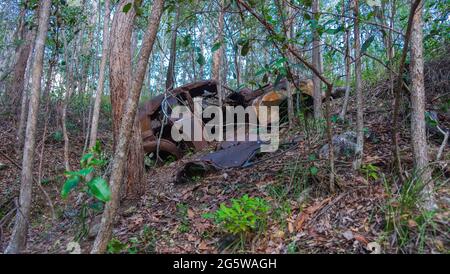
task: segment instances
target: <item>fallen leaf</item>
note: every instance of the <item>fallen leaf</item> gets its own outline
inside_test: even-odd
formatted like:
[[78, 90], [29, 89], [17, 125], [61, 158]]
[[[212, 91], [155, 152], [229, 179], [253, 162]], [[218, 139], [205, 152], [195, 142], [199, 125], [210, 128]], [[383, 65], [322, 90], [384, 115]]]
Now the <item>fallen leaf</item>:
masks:
[[353, 235], [355, 239], [356, 240], [361, 243], [365, 245], [367, 245], [369, 243], [367, 239], [363, 236], [359, 234], [354, 233], [356, 234]]
[[294, 228], [292, 222], [288, 222], [288, 229], [289, 233], [293, 233], [294, 232]]
[[408, 226], [411, 228], [417, 227], [418, 226], [417, 222], [411, 219], [409, 220], [408, 221]]
[[187, 214], [190, 219], [194, 218], [195, 214], [194, 213], [191, 209], [188, 209], [187, 212]]

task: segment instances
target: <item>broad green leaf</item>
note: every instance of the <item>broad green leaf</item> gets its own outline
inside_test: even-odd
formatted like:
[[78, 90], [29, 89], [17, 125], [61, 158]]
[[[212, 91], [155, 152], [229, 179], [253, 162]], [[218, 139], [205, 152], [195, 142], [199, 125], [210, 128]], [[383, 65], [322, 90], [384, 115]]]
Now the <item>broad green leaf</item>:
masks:
[[241, 56], [245, 56], [249, 53], [250, 47], [250, 42], [248, 41], [242, 46], [241, 51]]
[[89, 167], [76, 171], [68, 171], [64, 172], [65, 176], [80, 176], [85, 177], [90, 174], [90, 173], [94, 171], [94, 169], [93, 167]]
[[204, 56], [200, 53], [199, 52], [196, 60], [196, 62], [201, 66], [202, 66], [206, 64], [206, 62]]
[[129, 3], [124, 6], [122, 11], [125, 13], [126, 13], [131, 9], [132, 5], [132, 3]]
[[80, 162], [82, 166], [86, 166], [94, 156], [94, 154], [92, 153], [88, 153], [84, 155], [82, 156], [84, 157], [82, 157]]
[[373, 35], [369, 37], [363, 44], [361, 48], [361, 53], [367, 52], [366, 51], [371, 44], [374, 40], [375, 37]]
[[310, 171], [311, 175], [315, 176], [316, 174], [317, 176], [318, 171], [319, 171], [317, 167], [313, 166], [310, 168]]
[[80, 176], [76, 176], [76, 175], [74, 176], [70, 176], [65, 182], [62, 188], [61, 193], [62, 198], [67, 198], [67, 197], [71, 190], [75, 188], [79, 183], [81, 179], [80, 180]]
[[222, 43], [220, 42], [216, 42], [211, 49], [211, 52], [215, 52], [216, 51], [221, 47]]
[[98, 199], [104, 202], [106, 202], [110, 200], [111, 196], [111, 192], [108, 183], [103, 178], [99, 177], [95, 177], [89, 182], [87, 184], [92, 194]]

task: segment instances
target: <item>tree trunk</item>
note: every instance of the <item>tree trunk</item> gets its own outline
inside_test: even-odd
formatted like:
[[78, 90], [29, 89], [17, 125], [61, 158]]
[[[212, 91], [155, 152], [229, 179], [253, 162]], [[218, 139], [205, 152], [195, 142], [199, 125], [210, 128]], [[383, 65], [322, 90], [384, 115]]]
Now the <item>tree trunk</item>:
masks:
[[433, 194], [433, 189], [434, 185], [431, 176], [431, 170], [428, 165], [428, 149], [426, 133], [425, 114], [425, 92], [424, 81], [423, 38], [423, 22], [422, 18], [423, 8], [423, 2], [419, 4], [413, 18], [411, 37], [411, 62], [410, 66], [411, 80], [411, 137], [415, 167], [416, 171], [420, 177], [420, 182], [424, 185], [423, 194], [424, 202], [423, 206], [428, 210], [435, 208], [435, 204]]
[[172, 26], [171, 41], [170, 55], [169, 62], [166, 79], [166, 90], [169, 90], [174, 88], [175, 82], [175, 73], [176, 51], [176, 45], [178, 28], [180, 13], [180, 6], [181, 5], [177, 4], [175, 19]]
[[345, 116], [347, 112], [349, 97], [350, 97], [350, 87], [351, 69], [350, 50], [349, 35], [349, 31], [350, 30], [346, 29], [345, 34], [345, 64], [345, 94], [342, 109], [340, 113], [340, 117], [343, 121], [345, 118]]
[[217, 93], [219, 100], [219, 106], [222, 106], [223, 95], [222, 94], [222, 77], [221, 72], [224, 46], [223, 45], [223, 40], [224, 18], [224, 0], [220, 0], [220, 10], [218, 19], [218, 23], [217, 36], [214, 43], [220, 43], [220, 46], [218, 50], [214, 52], [213, 56], [212, 73], [212, 79], [218, 81], [218, 93]]
[[[104, 85], [107, 60], [109, 56], [109, 29], [110, 7], [110, 0], [105, 0], [105, 12], [103, 26], [103, 32], [102, 55], [100, 67], [99, 72], [98, 86], [95, 100], [93, 113], [92, 118], [89, 147], [93, 147], [95, 145], [97, 138], [98, 124], [100, 111], [101, 101]], [[100, 12], [100, 6], [99, 9]]]
[[[294, 117], [293, 94], [293, 90], [295, 90], [295, 88], [290, 80], [287, 85], [287, 92], [288, 116], [289, 126], [290, 128], [293, 124]], [[285, 27], [286, 35], [287, 39], [293, 39], [294, 35], [293, 30], [293, 26], [294, 20], [292, 7], [289, 6], [285, 4], [286, 15], [285, 22]], [[289, 66], [294, 63], [294, 59], [292, 55], [288, 52], [286, 52], [289, 61], [286, 66], [287, 66], [287, 71], [291, 72], [291, 70]]]
[[14, 116], [19, 116], [19, 101], [22, 97], [23, 92], [24, 88], [25, 78], [25, 73], [27, 65], [28, 58], [31, 52], [32, 46], [35, 36], [35, 30], [24, 29], [25, 34], [23, 36], [24, 41], [17, 50], [17, 57], [16, 62], [14, 66], [10, 94], [10, 103], [11, 111]]
[[354, 169], [359, 169], [361, 166], [363, 157], [364, 135], [363, 129], [364, 125], [363, 116], [363, 97], [361, 74], [361, 46], [360, 42], [359, 15], [359, 0], [354, 0], [354, 18], [355, 16], [354, 25], [354, 36], [355, 42], [354, 46], [355, 50], [355, 86], [357, 109], [357, 143], [355, 153]]
[[18, 253], [22, 251], [26, 248], [28, 226], [31, 206], [33, 177], [32, 173], [33, 169], [33, 163], [35, 144], [35, 134], [38, 114], [41, 84], [41, 79], [43, 67], [43, 62], [45, 43], [49, 22], [49, 17], [51, 6], [51, 0], [42, 0], [37, 35], [34, 47], [35, 53], [32, 70], [32, 84], [30, 104], [30, 109], [28, 115], [25, 144], [23, 151], [21, 178], [21, 187], [19, 201], [19, 207], [17, 211], [15, 223], [11, 239], [4, 253]]
[[33, 54], [34, 41], [36, 37], [36, 30], [32, 30], [33, 34], [30, 42], [31, 46], [30, 53], [28, 56], [25, 72], [25, 79], [26, 79], [23, 83], [23, 88], [22, 88], [19, 120], [17, 128], [17, 142], [16, 151], [18, 155], [24, 145], [25, 133], [26, 121], [28, 112], [29, 88], [31, 66], [33, 59]]
[[[313, 77], [313, 82], [314, 90], [313, 94], [314, 100], [314, 117], [316, 120], [322, 118], [322, 84], [318, 76], [314, 74]], [[312, 62], [314, 66], [318, 71], [320, 73], [322, 73], [321, 68], [320, 54], [321, 50], [320, 41], [320, 37], [317, 31], [318, 30], [314, 30], [313, 40], [312, 45], [313, 46], [312, 53]], [[319, 0], [313, 0], [312, 6], [312, 10], [313, 16], [317, 21], [320, 15], [319, 11], [320, 9], [320, 5]]]
[[[146, 33], [145, 33], [134, 78], [131, 84], [131, 92], [127, 98], [124, 114], [120, 122], [120, 127], [117, 145], [116, 144], [111, 177], [109, 182], [111, 190], [111, 201], [107, 202], [103, 214], [98, 234], [95, 240], [91, 253], [104, 253], [111, 235], [112, 231], [113, 220], [119, 204], [121, 184], [125, 168], [126, 156], [129, 145], [134, 145], [129, 141], [132, 134], [130, 129], [135, 121], [137, 107], [141, 91], [149, 56], [151, 52], [156, 36], [164, 4], [164, 0], [154, 0], [153, 5]], [[120, 12], [127, 1], [120, 1], [118, 12], [115, 16], [111, 36], [113, 38], [111, 46], [112, 51], [117, 50], [116, 40], [122, 40], [123, 32], [117, 32], [120, 28], [118, 23], [123, 22], [128, 24], [134, 22], [127, 17], [131, 16]]]
[[[200, 38], [200, 42], [199, 40], [200, 46], [200, 52], [203, 57], [204, 55], [204, 44], [206, 28], [204, 22], [201, 29]], [[204, 63], [202, 62], [199, 67], [199, 77], [202, 81], [204, 78]]]
[[[69, 50], [66, 35], [63, 30], [62, 35], [64, 46], [64, 53], [66, 76], [65, 90], [65, 94], [64, 101], [62, 106], [61, 123], [64, 142], [64, 163], [66, 171], [71, 171], [70, 164], [69, 154], [70, 150], [69, 145], [69, 140], [68, 133], [66, 125], [67, 115], [67, 108], [72, 94], [74, 90], [74, 74], [72, 64], [76, 63], [69, 59]], [[74, 45], [74, 52], [71, 54], [75, 55], [76, 45]], [[75, 67], [76, 70], [76, 64]]]
[[[115, 14], [112, 24], [111, 30], [110, 49], [110, 88], [113, 118], [113, 129], [114, 149], [116, 149], [119, 141], [119, 132], [121, 121], [125, 111], [124, 108], [130, 91], [133, 71], [132, 67], [131, 40], [134, 20], [137, 15], [133, 7], [127, 13], [121, 12], [123, 8], [129, 1], [124, 0], [119, 2], [118, 10]], [[139, 123], [137, 121], [127, 129], [134, 132], [131, 141], [128, 156], [124, 188], [122, 192], [123, 198], [128, 200], [138, 198], [142, 192], [142, 179], [144, 170], [143, 161], [143, 150]]]

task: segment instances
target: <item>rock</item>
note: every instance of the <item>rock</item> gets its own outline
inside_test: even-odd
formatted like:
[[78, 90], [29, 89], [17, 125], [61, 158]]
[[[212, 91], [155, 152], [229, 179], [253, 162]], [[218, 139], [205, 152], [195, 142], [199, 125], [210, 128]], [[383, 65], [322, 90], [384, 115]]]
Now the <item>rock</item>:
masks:
[[[348, 131], [348, 132], [341, 133], [343, 134], [333, 136], [332, 141], [334, 149], [334, 154], [336, 158], [344, 156], [348, 157], [349, 156], [353, 156], [356, 150], [356, 133], [352, 131]], [[328, 158], [329, 149], [329, 145], [325, 144], [320, 150], [319, 154], [321, 158]]]
[[224, 174], [222, 175], [224, 179], [224, 180], [228, 180], [226, 179], [230, 176], [226, 173], [222, 173]]
[[342, 232], [342, 235], [346, 240], [351, 240], [355, 237], [354, 236], [352, 232], [353, 231], [347, 230], [349, 231], [345, 231], [343, 234]]
[[94, 218], [90, 223], [89, 231], [88, 234], [88, 238], [90, 239], [94, 239], [97, 235], [100, 227], [101, 221], [101, 215], [99, 215], [95, 217]]

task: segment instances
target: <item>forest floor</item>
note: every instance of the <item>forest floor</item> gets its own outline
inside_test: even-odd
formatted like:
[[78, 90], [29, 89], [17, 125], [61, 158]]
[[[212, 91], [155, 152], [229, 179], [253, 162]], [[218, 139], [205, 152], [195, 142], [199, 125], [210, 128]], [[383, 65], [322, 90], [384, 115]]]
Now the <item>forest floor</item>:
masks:
[[[428, 216], [416, 208], [404, 208], [399, 201], [401, 185], [392, 179], [391, 132], [392, 125], [390, 100], [391, 96], [386, 92], [382, 83], [372, 87], [366, 100], [365, 119], [371, 138], [366, 139], [364, 150], [365, 170], [353, 171], [351, 160], [343, 158], [336, 159], [337, 192], [333, 194], [328, 191], [328, 178], [329, 168], [326, 160], [311, 156], [318, 155], [319, 149], [326, 143], [324, 125], [311, 130], [307, 139], [301, 125], [281, 131], [282, 143], [296, 141], [271, 154], [260, 155], [251, 167], [217, 171], [188, 184], [174, 184], [175, 173], [183, 163], [195, 158], [198, 154], [191, 154], [177, 161], [155, 168], [148, 169], [145, 175], [146, 185], [145, 193], [137, 203], [123, 206], [115, 224], [111, 252], [146, 253], [313, 253], [371, 253], [374, 246], [380, 245], [380, 252], [385, 253], [397, 252], [448, 253], [450, 249], [448, 226], [450, 199], [450, 190], [448, 186], [449, 167], [437, 168], [439, 175], [435, 182], [438, 208]], [[33, 208], [29, 234], [28, 248], [30, 253], [67, 253], [67, 243], [74, 241], [79, 241], [83, 253], [89, 252], [94, 235], [87, 235], [81, 240], [75, 239], [80, 230], [80, 198], [73, 194], [66, 200], [60, 199], [60, 191], [63, 181], [63, 142], [50, 136], [45, 142], [45, 149], [42, 158], [42, 186], [51, 198], [55, 214], [53, 222], [50, 208], [41, 189], [35, 183]], [[222, 203], [229, 204], [231, 198], [238, 198], [245, 194], [254, 197], [263, 197], [271, 206], [267, 228], [247, 237], [244, 245], [226, 249], [232, 239], [220, 231], [211, 219], [204, 218], [203, 214], [215, 211]], [[12, 228], [15, 203], [14, 197], [18, 194], [20, 178], [20, 161], [15, 152], [15, 130], [12, 123], [3, 120], [0, 124], [0, 162], [5, 165], [0, 171], [0, 228], [0, 249], [5, 248]], [[408, 122], [406, 116], [402, 120], [400, 144], [403, 165], [410, 170], [413, 163]], [[82, 132], [70, 132], [71, 167], [78, 167], [84, 144]], [[335, 134], [350, 130], [355, 123], [356, 112], [351, 101], [347, 123], [334, 121], [333, 128]], [[105, 151], [111, 152], [112, 134], [107, 130], [103, 130], [100, 135]], [[35, 167], [35, 178], [38, 178], [41, 140], [37, 140]], [[439, 142], [430, 140], [430, 157], [434, 158], [439, 147]], [[332, 114], [337, 114], [342, 103], [341, 98], [332, 102]], [[387, 229], [391, 215], [399, 217], [399, 223], [392, 229]], [[450, 156], [448, 145], [442, 158], [448, 163]], [[87, 221], [95, 222], [93, 216], [88, 216]], [[311, 175], [311, 167], [318, 169]]]

